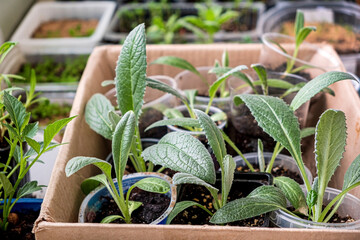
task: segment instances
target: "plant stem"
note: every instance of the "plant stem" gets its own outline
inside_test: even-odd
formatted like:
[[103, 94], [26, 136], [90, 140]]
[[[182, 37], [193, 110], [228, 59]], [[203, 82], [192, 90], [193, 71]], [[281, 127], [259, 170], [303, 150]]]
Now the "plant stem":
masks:
[[271, 173], [271, 171], [273, 167], [274, 162], [279, 152], [279, 150], [281, 147], [281, 146], [280, 142], [277, 142], [274, 149], [271, 160], [270, 161], [266, 169], [267, 174], [268, 173]]
[[293, 54], [293, 58], [291, 60], [289, 65], [288, 63], [285, 73], [292, 73], [292, 69], [295, 63], [295, 60], [297, 56], [299, 48], [299, 46], [296, 46]]

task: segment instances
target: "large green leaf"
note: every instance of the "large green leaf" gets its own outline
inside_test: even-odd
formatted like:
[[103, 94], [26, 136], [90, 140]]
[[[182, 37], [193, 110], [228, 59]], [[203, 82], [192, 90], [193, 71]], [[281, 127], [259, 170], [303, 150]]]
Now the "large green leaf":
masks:
[[292, 101], [290, 106], [293, 111], [297, 109], [303, 104], [309, 100], [323, 89], [336, 82], [343, 80], [354, 80], [360, 82], [358, 78], [351, 74], [343, 72], [338, 72], [335, 71], [331, 72], [327, 72], [320, 75], [315, 78], [307, 83], [306, 85], [301, 88]]
[[213, 161], [209, 153], [202, 143], [199, 140], [192, 136], [184, 133], [172, 132], [163, 137], [158, 144], [152, 146], [145, 149], [142, 154], [145, 160], [153, 162], [155, 164], [160, 165], [178, 171], [191, 174], [203, 180], [212, 184], [215, 183], [215, 170]]
[[174, 184], [178, 185], [185, 184], [194, 184], [206, 187], [209, 191], [213, 197], [217, 197], [218, 189], [207, 183], [199, 178], [187, 173], [177, 173], [173, 176], [173, 180]]
[[165, 193], [169, 192], [170, 188], [170, 186], [168, 182], [160, 178], [154, 177], [147, 177], [149, 178], [144, 178], [132, 185], [132, 187], [137, 187], [143, 190], [148, 192], [159, 193], [165, 194]]
[[22, 127], [25, 120], [27, 114], [26, 113], [25, 107], [23, 105], [20, 101], [5, 91], [4, 94], [4, 103], [6, 111], [9, 113], [10, 119], [14, 122], [16, 129], [20, 130], [21, 126]]
[[147, 65], [146, 60], [146, 45], [145, 28], [144, 24], [140, 24], [130, 32], [123, 45], [119, 57], [116, 68], [116, 74], [115, 81], [117, 93], [117, 98], [120, 110], [124, 115], [128, 110], [133, 110], [138, 120], [140, 116], [146, 85], [146, 69]]
[[211, 223], [218, 224], [222, 224], [241, 220], [261, 215], [262, 214], [282, 208], [286, 208], [286, 200], [285, 196], [281, 191], [281, 190], [273, 186], [260, 186], [252, 192], [245, 198], [241, 198], [230, 202], [216, 212], [210, 220]]
[[[235, 102], [241, 99], [244, 101], [261, 128], [289, 151], [296, 161], [297, 160], [301, 159], [300, 136], [300, 130], [298, 121], [292, 110], [289, 107], [283, 100], [270, 96], [255, 95], [251, 95], [243, 94], [235, 97]], [[302, 162], [297, 162], [298, 165], [304, 166]]]
[[196, 114], [202, 129], [204, 131], [209, 144], [211, 147], [221, 168], [223, 167], [223, 162], [222, 162], [226, 154], [226, 149], [224, 140], [220, 131], [214, 122], [208, 115], [201, 111], [196, 109], [193, 110]]
[[114, 165], [116, 176], [119, 182], [121, 182], [125, 169], [132, 144], [134, 138], [136, 122], [135, 116], [134, 112], [130, 110], [123, 116], [117, 125], [115, 129], [112, 144], [112, 152], [114, 161]]
[[344, 190], [349, 187], [360, 182], [360, 155], [358, 155], [354, 160], [347, 170], [344, 177], [343, 190]]
[[275, 178], [275, 185], [281, 189], [294, 208], [300, 212], [304, 214], [307, 214], [307, 208], [306, 199], [304, 194], [300, 186], [297, 182], [292, 179], [291, 179], [287, 177], [281, 176]]
[[147, 78], [146, 79], [148, 88], [149, 87], [155, 89], [171, 94], [176, 97], [180, 99], [182, 102], [187, 101], [185, 97], [179, 92], [175, 89], [168, 85], [162, 82], [155, 79]]
[[147, 131], [153, 128], [163, 126], [172, 125], [180, 127], [191, 127], [200, 128], [201, 126], [198, 121], [197, 119], [187, 118], [181, 117], [183, 118], [177, 118], [161, 120], [154, 123], [147, 127], [145, 131]]
[[66, 118], [58, 120], [53, 123], [48, 125], [44, 130], [44, 143], [42, 151], [45, 151], [46, 149], [50, 144], [52, 140], [59, 131], [67, 125], [70, 121], [76, 117], [77, 116], [73, 116], [73, 117]]
[[315, 155], [317, 168], [318, 182], [318, 193], [321, 197], [331, 178], [339, 164], [345, 150], [346, 140], [346, 129], [345, 116], [343, 112], [335, 110], [327, 110], [322, 114], [318, 123], [316, 127], [315, 140]]
[[91, 157], [78, 156], [73, 158], [69, 160], [65, 168], [65, 172], [67, 177], [69, 177], [70, 176], [84, 167], [90, 165], [90, 164], [94, 165], [100, 169], [110, 180], [111, 178], [111, 164], [103, 160], [97, 158]]
[[46, 187], [43, 185], [38, 185], [38, 182], [36, 181], [26, 182], [18, 191], [17, 194], [17, 198], [21, 198], [34, 192], [39, 191], [43, 188], [41, 187]]
[[228, 195], [231, 189], [234, 177], [234, 173], [236, 166], [234, 159], [229, 155], [226, 155], [223, 160], [222, 175], [222, 202], [224, 205], [227, 201]]
[[113, 111], [115, 110], [111, 103], [104, 95], [100, 94], [94, 94], [91, 98], [86, 105], [85, 114], [85, 120], [92, 130], [99, 134], [107, 139], [111, 140], [113, 131], [111, 121], [109, 118], [109, 112]]

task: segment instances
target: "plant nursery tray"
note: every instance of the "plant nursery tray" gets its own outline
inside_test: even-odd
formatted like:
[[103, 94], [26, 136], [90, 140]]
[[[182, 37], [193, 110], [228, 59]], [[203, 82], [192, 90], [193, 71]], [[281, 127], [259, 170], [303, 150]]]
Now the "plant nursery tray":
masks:
[[[110, 87], [102, 87], [100, 82], [110, 79], [114, 79], [116, 62], [122, 46], [103, 46], [95, 49], [91, 55], [84, 73], [80, 82], [71, 113], [71, 115], [78, 115], [76, 119], [69, 124], [66, 130], [63, 142], [71, 143], [61, 147], [52, 175], [39, 217], [35, 224], [34, 230], [37, 240], [82, 239], [86, 240], [99, 239], [199, 239], [267, 239], [287, 240], [318, 239], [336, 240], [343, 239], [359, 239], [360, 231], [356, 230], [316, 229], [300, 229], [258, 228], [239, 227], [172, 225], [142, 225], [77, 223], [79, 207], [85, 196], [80, 189], [80, 185], [83, 180], [98, 173], [96, 167], [86, 167], [69, 178], [65, 176], [65, 165], [74, 156], [90, 156], [105, 159], [110, 150], [110, 143], [89, 128], [85, 121], [84, 113], [86, 103], [94, 93], [106, 93]], [[350, 81], [343, 81], [332, 85], [331, 88], [336, 92], [336, 96], [324, 95], [315, 103], [311, 105], [307, 121], [307, 126], [315, 126], [321, 112], [327, 108], [339, 109], [345, 112], [348, 126], [347, 147], [341, 164], [332, 179], [331, 186], [340, 189], [345, 172], [360, 149], [360, 100]], [[258, 61], [261, 44], [217, 44], [213, 45], [147, 45], [147, 59], [148, 63], [161, 56], [170, 55], [184, 58], [198, 66], [212, 65], [215, 59], [220, 59], [223, 51], [227, 49], [231, 63], [238, 65], [243, 64], [249, 65]], [[181, 70], [160, 65], [149, 65], [147, 75], [162, 74], [174, 76]], [[304, 144], [304, 158], [306, 166], [314, 171], [314, 156], [313, 142], [309, 141]], [[340, 63], [339, 70], [344, 70], [341, 60], [333, 49], [327, 45], [318, 45]], [[352, 194], [360, 198], [360, 189], [358, 188]], [[330, 61], [324, 57], [321, 61]], [[318, 61], [319, 57], [313, 59]]]

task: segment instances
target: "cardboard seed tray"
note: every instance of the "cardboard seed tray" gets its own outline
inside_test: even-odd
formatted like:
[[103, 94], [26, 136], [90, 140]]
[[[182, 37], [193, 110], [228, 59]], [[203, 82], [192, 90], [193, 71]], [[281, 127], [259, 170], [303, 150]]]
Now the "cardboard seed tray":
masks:
[[[116, 61], [121, 50], [121, 46], [103, 46], [95, 49], [91, 55], [79, 86], [72, 109], [71, 115], [79, 115], [76, 119], [69, 124], [66, 130], [63, 142], [70, 143], [61, 147], [39, 217], [34, 228], [36, 238], [40, 240], [77, 239], [198, 239], [275, 239], [279, 240], [292, 239], [327, 239], [359, 239], [360, 231], [350, 230], [319, 229], [315, 230], [301, 229], [253, 228], [236, 227], [172, 225], [166, 226], [133, 225], [77, 223], [78, 209], [84, 197], [80, 189], [81, 182], [86, 178], [98, 173], [95, 168], [89, 167], [83, 169], [68, 179], [64, 171], [67, 161], [73, 157], [81, 155], [98, 157], [104, 159], [110, 151], [109, 142], [91, 130], [85, 122], [84, 113], [86, 103], [94, 93], [104, 93], [109, 90], [100, 86], [102, 81], [114, 78]], [[311, 106], [308, 122], [308, 126], [314, 126], [323, 110], [327, 108], [341, 109], [346, 113], [348, 128], [347, 148], [341, 164], [332, 180], [331, 187], [341, 188], [344, 174], [353, 159], [359, 154], [360, 144], [360, 101], [350, 81], [344, 81], [331, 86], [336, 93], [336, 98], [326, 94]], [[242, 45], [238, 44], [218, 45], [167, 45], [147, 46], [147, 57], [148, 63], [161, 56], [172, 55], [185, 58], [197, 66], [213, 65], [215, 59], [221, 59], [221, 55], [224, 49], [228, 49], [231, 66], [242, 64], [249, 65], [258, 61], [261, 45], [257, 44]], [[148, 75], [159, 74], [174, 76], [181, 70], [160, 65], [149, 65], [148, 70]], [[306, 164], [314, 173], [313, 142], [307, 141], [304, 154]], [[339, 58], [333, 49], [328, 46], [320, 46], [325, 50], [340, 62]], [[360, 198], [360, 189], [358, 188], [351, 193]], [[340, 64], [339, 70], [344, 70], [343, 65]], [[327, 62], [326, 58], [321, 60]]]

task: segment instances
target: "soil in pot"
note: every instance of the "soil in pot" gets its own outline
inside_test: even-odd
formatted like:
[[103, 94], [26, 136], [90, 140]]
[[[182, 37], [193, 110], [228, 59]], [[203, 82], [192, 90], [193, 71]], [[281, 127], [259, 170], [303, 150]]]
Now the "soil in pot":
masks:
[[33, 33], [32, 38], [60, 38], [83, 37], [87, 37], [91, 36], [94, 32], [98, 24], [98, 20], [96, 19], [83, 20], [79, 19], [64, 19], [62, 20], [54, 20], [42, 23]]
[[35, 240], [35, 235], [31, 232], [35, 221], [39, 215], [39, 211], [28, 211], [25, 213], [11, 213], [9, 217], [9, 222], [8, 229], [6, 232], [0, 231], [0, 239], [3, 240], [25, 240], [23, 239], [30, 240]]
[[152, 124], [163, 119], [163, 115], [162, 112], [154, 108], [149, 107], [151, 108], [144, 109], [139, 122], [139, 126], [140, 134], [141, 138], [155, 138], [159, 139], [163, 137], [163, 136], [167, 134], [167, 127], [165, 126], [153, 128], [147, 131], [144, 130]]
[[[203, 205], [212, 212], [216, 212], [213, 206], [213, 199], [208, 190], [204, 187], [198, 185], [188, 184], [183, 184], [181, 188], [178, 202], [188, 200], [194, 201], [199, 203]], [[185, 210], [177, 215], [170, 224], [202, 225], [206, 224], [213, 225], [209, 221], [211, 217], [203, 210], [197, 207], [190, 207]], [[249, 193], [257, 187], [262, 185], [261, 183], [253, 182], [242, 183], [234, 182], [227, 201], [231, 201], [242, 197], [246, 197]], [[265, 215], [261, 215], [261, 216], [243, 220], [234, 222], [227, 224], [229, 226], [263, 227], [269, 223], [265, 219]]]
[[[132, 213], [131, 223], [140, 223], [148, 224], [152, 222], [161, 216], [165, 212], [168, 207], [170, 203], [170, 198], [164, 194], [153, 193], [144, 191], [136, 187], [130, 194], [130, 200], [142, 202], [142, 206], [136, 210]], [[102, 205], [100, 209], [95, 216], [91, 215], [87, 215], [87, 222], [95, 222], [99, 223], [105, 217], [111, 215], [122, 215], [118, 207], [114, 201], [111, 197], [104, 197], [105, 202]], [[114, 223], [126, 223], [120, 219], [113, 222]]]
[[[315, 26], [317, 31], [310, 33], [306, 40], [309, 42], [316, 43], [327, 42], [332, 45], [339, 54], [345, 54], [356, 53], [360, 52], [360, 34], [353, 31], [352, 27], [348, 25], [343, 25], [331, 23], [327, 23], [323, 22], [322, 23], [314, 22], [307, 22], [304, 26]], [[281, 33], [292, 36], [294, 36], [294, 22], [285, 22], [282, 27]]]

